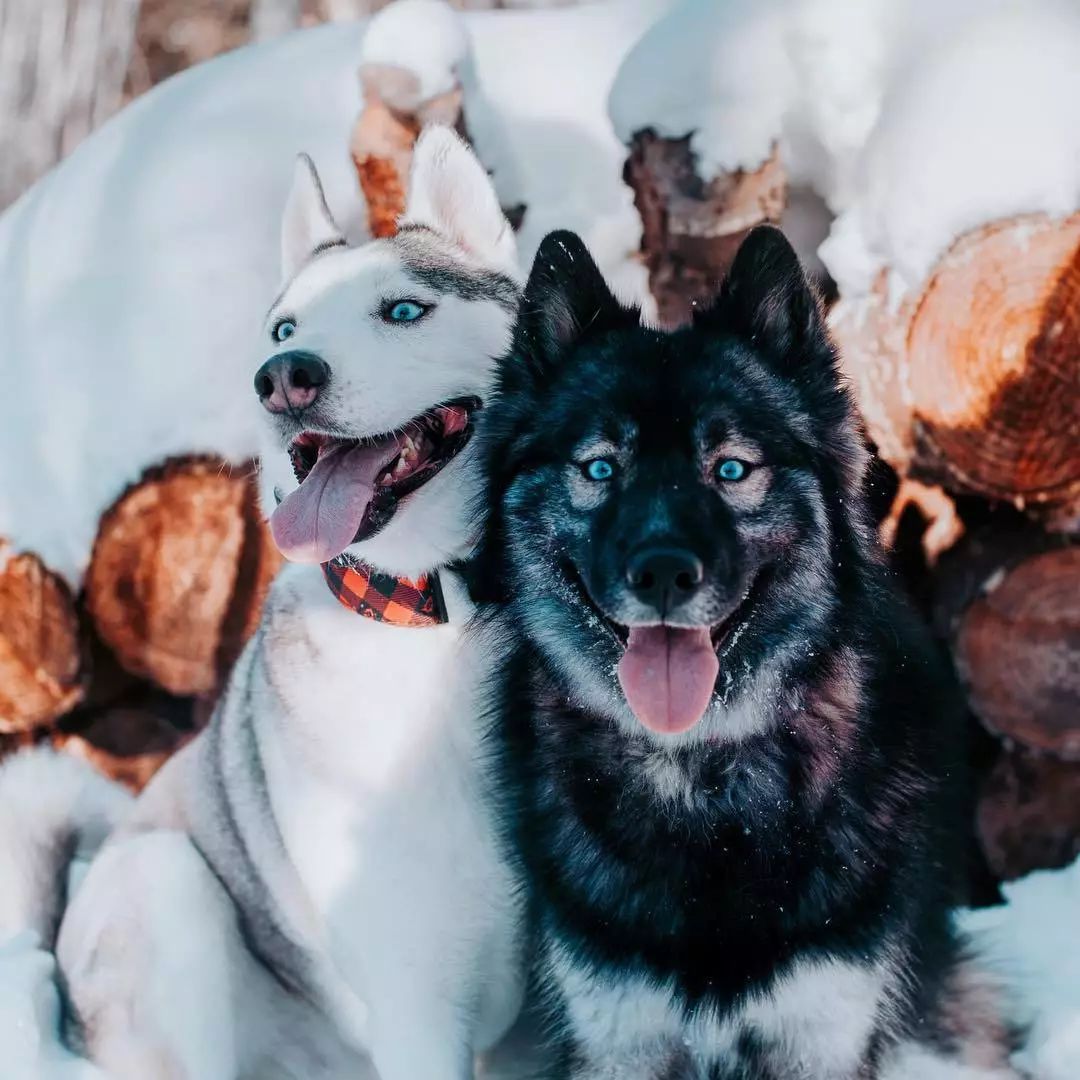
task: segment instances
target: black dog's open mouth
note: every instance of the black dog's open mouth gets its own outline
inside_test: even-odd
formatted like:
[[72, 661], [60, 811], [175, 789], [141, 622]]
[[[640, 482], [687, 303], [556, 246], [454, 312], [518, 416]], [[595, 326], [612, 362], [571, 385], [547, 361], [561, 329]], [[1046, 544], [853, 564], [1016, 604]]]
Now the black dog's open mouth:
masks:
[[304, 431], [291, 442], [288, 453], [300, 487], [281, 503], [270, 521], [275, 540], [287, 558], [305, 562], [326, 561], [351, 544], [370, 538], [390, 521], [402, 501], [430, 481], [464, 448], [474, 431], [473, 416], [482, 403], [476, 397], [463, 397], [433, 407], [388, 434], [361, 438], [343, 438], [316, 431]]
[[594, 620], [609, 631], [622, 651], [615, 671], [627, 705], [643, 727], [663, 736], [679, 735], [692, 729], [708, 711], [716, 690], [725, 643], [736, 641], [767, 585], [768, 570], [756, 572], [743, 596], [722, 619], [713, 624], [683, 625], [668, 619], [643, 621], [629, 626], [610, 617], [592, 596], [577, 568], [568, 559], [563, 566], [566, 581]]
[[[755, 574], [738, 604], [721, 620], [710, 627], [710, 636], [714, 649], [719, 650], [731, 637], [736, 628], [748, 618], [753, 608], [765, 591], [770, 574], [767, 568]], [[624, 648], [628, 645], [631, 627], [610, 617], [593, 598], [576, 566], [568, 560], [563, 564], [563, 571], [567, 580], [584, 605]], [[673, 628], [678, 628], [678, 623], [672, 623]]]

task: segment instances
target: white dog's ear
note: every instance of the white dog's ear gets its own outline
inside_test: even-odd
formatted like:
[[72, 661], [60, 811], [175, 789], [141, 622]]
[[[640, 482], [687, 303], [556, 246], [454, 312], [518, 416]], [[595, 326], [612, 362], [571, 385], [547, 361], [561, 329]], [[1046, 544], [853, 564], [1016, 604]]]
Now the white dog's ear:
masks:
[[290, 280], [304, 263], [320, 247], [344, 242], [343, 235], [334, 220], [326, 202], [321, 182], [314, 164], [309, 155], [301, 154], [297, 156], [292, 185], [284, 212], [281, 231], [282, 276], [284, 281]]
[[515, 275], [518, 271], [516, 245], [513, 232], [501, 209], [491, 181], [483, 166], [465, 143], [447, 126], [430, 126], [423, 131], [416, 145], [411, 168], [408, 197], [401, 224], [425, 225], [451, 240], [479, 261]]

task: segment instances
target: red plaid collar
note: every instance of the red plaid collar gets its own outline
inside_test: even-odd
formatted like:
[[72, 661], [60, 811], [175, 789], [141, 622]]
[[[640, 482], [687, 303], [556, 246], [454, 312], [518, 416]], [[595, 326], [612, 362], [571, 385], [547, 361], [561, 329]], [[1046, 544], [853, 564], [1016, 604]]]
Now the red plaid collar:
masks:
[[322, 565], [324, 574], [331, 591], [343, 606], [367, 618], [397, 626], [418, 627], [437, 626], [448, 622], [441, 586], [437, 574], [425, 575], [413, 580], [382, 573], [359, 561], [342, 556]]

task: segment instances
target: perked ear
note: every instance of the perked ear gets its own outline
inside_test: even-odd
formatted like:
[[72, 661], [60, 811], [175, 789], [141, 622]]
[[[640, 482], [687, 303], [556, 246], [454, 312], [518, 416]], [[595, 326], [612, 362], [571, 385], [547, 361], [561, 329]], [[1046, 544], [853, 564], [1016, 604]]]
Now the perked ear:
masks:
[[795, 252], [782, 232], [773, 226], [761, 225], [751, 231], [738, 249], [716, 304], [695, 321], [708, 321], [714, 316], [734, 326], [782, 363], [789, 359], [797, 363], [805, 345], [819, 342], [824, 329], [818, 305]]
[[423, 225], [446, 237], [482, 264], [506, 272], [516, 279], [519, 272], [514, 234], [502, 211], [489, 176], [469, 147], [449, 127], [434, 125], [424, 129], [417, 142], [412, 161], [406, 207], [401, 219], [401, 225]]
[[288, 282], [319, 247], [344, 242], [343, 234], [336, 224], [328, 207], [315, 165], [307, 154], [299, 154], [296, 162], [292, 185], [284, 211], [281, 233], [282, 280]]
[[587, 331], [639, 320], [639, 313], [622, 306], [612, 293], [585, 244], [577, 234], [563, 229], [548, 234], [539, 246], [524, 293], [519, 321], [519, 352], [535, 365], [543, 366], [556, 360]]

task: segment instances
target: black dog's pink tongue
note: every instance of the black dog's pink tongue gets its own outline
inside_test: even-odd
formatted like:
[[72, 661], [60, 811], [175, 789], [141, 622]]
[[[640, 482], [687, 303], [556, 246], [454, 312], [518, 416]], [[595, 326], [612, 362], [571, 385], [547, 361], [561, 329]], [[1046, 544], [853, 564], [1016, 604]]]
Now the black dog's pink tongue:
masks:
[[708, 627], [687, 629], [664, 626], [647, 626], [630, 628], [628, 646], [618, 666], [618, 677], [629, 706], [641, 723], [655, 733], [676, 734], [689, 730], [703, 716], [712, 695], [719, 670], [719, 665]]
[[270, 528], [275, 543], [284, 556], [291, 561], [305, 563], [324, 563], [334, 558], [352, 544], [373, 496], [376, 478], [399, 451], [395, 444], [374, 447], [336, 447], [323, 453], [301, 485], [279, 504], [270, 518]]

